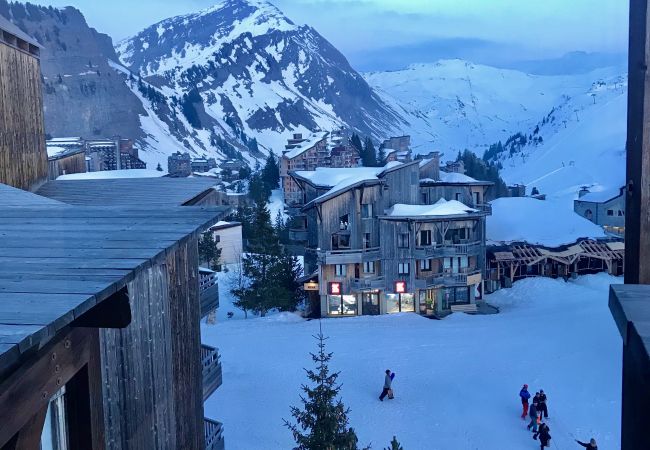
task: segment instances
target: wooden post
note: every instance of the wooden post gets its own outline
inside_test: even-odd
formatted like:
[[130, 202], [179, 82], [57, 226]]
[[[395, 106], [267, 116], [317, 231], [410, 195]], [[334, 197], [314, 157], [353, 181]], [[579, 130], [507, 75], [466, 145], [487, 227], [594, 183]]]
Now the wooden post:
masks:
[[630, 0], [629, 23], [628, 109], [627, 154], [627, 180], [625, 248], [625, 284], [650, 284], [650, 243], [650, 117], [646, 117], [650, 110], [650, 80], [648, 72], [649, 51], [648, 0]]

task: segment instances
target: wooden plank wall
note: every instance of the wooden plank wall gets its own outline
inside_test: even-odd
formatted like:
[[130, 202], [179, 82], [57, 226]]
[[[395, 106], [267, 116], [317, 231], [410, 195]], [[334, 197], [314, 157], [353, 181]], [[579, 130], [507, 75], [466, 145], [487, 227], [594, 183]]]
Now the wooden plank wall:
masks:
[[57, 177], [61, 175], [67, 174], [86, 173], [86, 168], [85, 153], [78, 153], [56, 160], [48, 161], [48, 180], [56, 180]]
[[0, 183], [27, 190], [34, 190], [46, 179], [48, 167], [45, 146], [45, 137], [40, 65], [37, 58], [19, 50], [0, 43]]
[[107, 449], [161, 450], [198, 449], [204, 448], [202, 388], [202, 369], [200, 359], [200, 332], [198, 270], [198, 242], [194, 239], [168, 253], [165, 261], [140, 273], [128, 286], [132, 311], [132, 323], [124, 330], [102, 330], [101, 338]]

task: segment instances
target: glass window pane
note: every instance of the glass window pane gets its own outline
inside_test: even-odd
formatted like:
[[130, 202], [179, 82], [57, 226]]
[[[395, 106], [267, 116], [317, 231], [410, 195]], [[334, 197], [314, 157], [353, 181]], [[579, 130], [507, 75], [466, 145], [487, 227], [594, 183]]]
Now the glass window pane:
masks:
[[337, 315], [341, 314], [341, 302], [342, 304], [341, 296], [332, 295], [328, 295], [328, 311], [330, 315]]
[[409, 293], [405, 293], [407, 294], [401, 294], [401, 311], [404, 312], [415, 312], [415, 308], [414, 295]]
[[399, 312], [399, 299], [397, 294], [385, 294], [386, 300], [387, 313], [395, 313]]
[[357, 305], [357, 297], [354, 295], [342, 295], [342, 302], [343, 307], [342, 311], [344, 315], [356, 315], [358, 310]]

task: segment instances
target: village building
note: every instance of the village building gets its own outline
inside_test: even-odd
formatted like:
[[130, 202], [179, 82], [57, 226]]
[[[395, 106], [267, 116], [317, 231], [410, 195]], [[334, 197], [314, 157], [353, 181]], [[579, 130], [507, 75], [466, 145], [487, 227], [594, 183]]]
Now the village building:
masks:
[[615, 275], [622, 275], [624, 268], [625, 245], [621, 239], [612, 239], [605, 234], [602, 229], [581, 216], [560, 206], [528, 197], [512, 198], [499, 198], [492, 202], [492, 213], [487, 222], [487, 261], [486, 292], [492, 292], [504, 287], [511, 287], [513, 282], [527, 277], [573, 278], [579, 275], [603, 272]]
[[221, 252], [219, 259], [220, 263], [225, 265], [236, 264], [240, 264], [242, 259], [243, 244], [242, 231], [242, 224], [239, 222], [220, 221], [212, 227], [210, 229], [217, 247]]
[[380, 145], [383, 149], [386, 155], [386, 159], [385, 162], [391, 162], [395, 161], [404, 162], [410, 162], [412, 159], [412, 154], [410, 146], [410, 135], [403, 135], [405, 136], [392, 137], [383, 141]]
[[[455, 199], [431, 198], [431, 203], [422, 203], [421, 178], [439, 182], [439, 158], [407, 163], [392, 162], [383, 167], [363, 167], [342, 169], [318, 168], [312, 171], [297, 171], [289, 173], [301, 190], [300, 204], [303, 212], [295, 219], [302, 226], [291, 230], [290, 237], [306, 246], [305, 271], [311, 281], [318, 280], [318, 295], [321, 316], [337, 316], [379, 314], [410, 311], [428, 315], [443, 315], [453, 310], [462, 309], [476, 311], [476, 300], [481, 298], [483, 270], [485, 266], [485, 224], [486, 210], [467, 205]], [[475, 198], [468, 194], [467, 199]]]
[[191, 164], [191, 168], [192, 172], [197, 173], [204, 173], [208, 172], [213, 169], [217, 168], [217, 164], [215, 158], [207, 158], [193, 158]]
[[329, 133], [323, 132], [314, 133], [306, 137], [299, 133], [294, 134], [292, 139], [289, 139], [281, 158], [280, 163], [280, 173], [281, 183], [284, 194], [285, 205], [290, 207], [299, 203], [301, 194], [299, 188], [295, 183], [289, 172], [300, 170], [313, 170], [317, 167], [329, 167], [330, 163], [330, 158], [327, 139]]
[[597, 192], [590, 192], [586, 187], [580, 191], [578, 199], [574, 200], [574, 209], [575, 213], [600, 226], [609, 234], [616, 236], [624, 237], [625, 232], [625, 187]]
[[510, 197], [525, 197], [526, 195], [526, 186], [523, 184], [512, 184], [507, 186], [507, 188], [509, 192]]
[[46, 147], [48, 158], [48, 180], [53, 180], [62, 175], [88, 172], [88, 163], [86, 154], [83, 148], [69, 148], [49, 145]]
[[182, 153], [180, 151], [174, 153], [168, 157], [168, 173], [170, 177], [189, 177], [192, 173], [191, 158], [188, 152]]

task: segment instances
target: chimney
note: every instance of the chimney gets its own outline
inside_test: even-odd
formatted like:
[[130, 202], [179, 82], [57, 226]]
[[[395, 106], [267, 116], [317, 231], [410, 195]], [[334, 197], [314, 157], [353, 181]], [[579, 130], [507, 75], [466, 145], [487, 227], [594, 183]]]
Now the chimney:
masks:
[[585, 195], [589, 193], [591, 193], [590, 192], [587, 186], [582, 186], [578, 194], [579, 196], [579, 198], [581, 198]]

